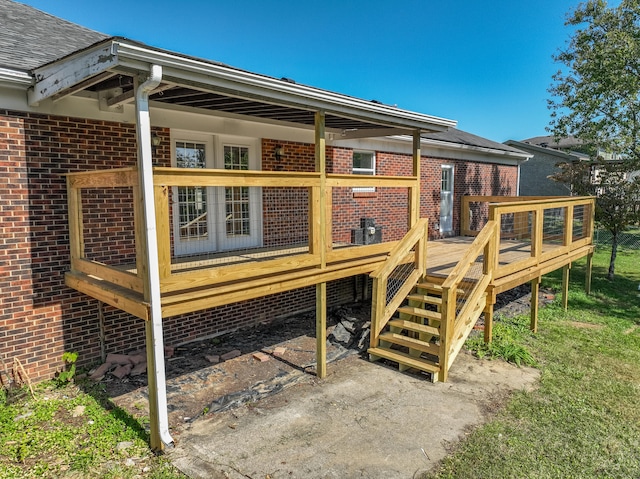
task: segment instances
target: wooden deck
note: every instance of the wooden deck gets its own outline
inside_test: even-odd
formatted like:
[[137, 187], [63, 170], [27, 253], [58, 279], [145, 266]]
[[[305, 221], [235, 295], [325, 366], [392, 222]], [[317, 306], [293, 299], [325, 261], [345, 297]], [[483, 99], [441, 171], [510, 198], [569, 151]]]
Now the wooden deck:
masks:
[[[367, 274], [373, 278], [371, 332], [369, 353], [372, 360], [387, 358], [398, 363], [400, 369], [417, 368], [429, 373], [433, 380], [447, 381], [448, 372], [478, 318], [484, 313], [485, 340], [490, 342], [493, 308], [498, 293], [530, 281], [535, 299], [541, 275], [563, 267], [563, 295], [566, 307], [568, 272], [572, 261], [588, 256], [588, 283], [591, 265], [594, 198], [555, 198], [545, 199], [463, 196], [461, 214], [460, 236], [429, 242], [427, 218], [419, 218], [420, 193], [419, 138], [415, 135], [413, 175], [409, 177], [372, 177], [326, 173], [323, 141], [316, 142], [316, 173], [231, 171], [154, 168], [153, 175], [154, 224], [147, 224], [139, 176], [136, 168], [68, 174], [70, 270], [65, 276], [67, 286], [146, 321], [147, 360], [157, 374], [149, 376], [152, 447], [161, 449], [159, 407], [162, 397], [163, 371], [156, 358], [162, 358], [162, 319], [311, 286], [316, 288], [316, 374], [321, 378], [326, 376], [327, 282]], [[176, 257], [172, 229], [171, 187], [221, 187], [306, 188], [308, 196], [307, 243], [293, 242], [277, 248], [260, 248], [190, 257]], [[407, 234], [399, 241], [363, 246], [337, 244], [339, 235], [334, 236], [332, 190], [347, 187], [397, 188], [407, 190]], [[100, 207], [109, 208], [102, 193], [111, 189], [119, 193], [117, 213], [98, 223]], [[537, 302], [532, 302], [532, 329], [537, 328]], [[121, 219], [118, 228], [110, 223]]]
[[[506, 267], [516, 264], [524, 265], [508, 274], [500, 275], [495, 275], [488, 289], [494, 294], [498, 294], [530, 281], [534, 278], [549, 273], [591, 253], [593, 249], [591, 244], [584, 245], [566, 252], [561, 244], [544, 244], [543, 251], [550, 258], [532, 265], [529, 261], [531, 257], [531, 242], [502, 239], [499, 244], [498, 255], [498, 266]], [[438, 282], [449, 276], [462, 256], [467, 252], [474, 240], [474, 237], [466, 236], [457, 236], [448, 238], [430, 241], [428, 245], [427, 262], [427, 276], [430, 280]], [[484, 259], [482, 255], [477, 258], [476, 262], [480, 267]]]

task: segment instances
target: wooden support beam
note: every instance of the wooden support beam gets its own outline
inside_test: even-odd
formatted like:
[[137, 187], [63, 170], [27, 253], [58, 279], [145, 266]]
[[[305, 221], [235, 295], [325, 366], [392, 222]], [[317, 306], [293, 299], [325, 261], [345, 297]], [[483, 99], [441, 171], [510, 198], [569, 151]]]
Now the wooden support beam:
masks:
[[585, 291], [587, 295], [591, 294], [592, 272], [592, 267], [593, 251], [587, 254], [585, 274]]
[[317, 342], [316, 361], [316, 376], [321, 379], [326, 377], [326, 335], [327, 327], [326, 323], [327, 319], [327, 305], [326, 296], [327, 294], [326, 283], [321, 283], [316, 285], [316, 338]]
[[541, 277], [538, 277], [531, 280], [530, 285], [531, 283], [531, 308], [530, 329], [535, 333], [537, 332], [538, 326], [539, 295], [539, 286], [541, 281]]
[[568, 299], [569, 281], [570, 275], [571, 263], [567, 263], [563, 268], [562, 291], [562, 303], [565, 313], [568, 309]]
[[492, 342], [493, 315], [494, 311], [494, 302], [491, 298], [492, 295], [487, 295], [486, 305], [483, 312], [484, 314], [484, 342], [488, 344]]

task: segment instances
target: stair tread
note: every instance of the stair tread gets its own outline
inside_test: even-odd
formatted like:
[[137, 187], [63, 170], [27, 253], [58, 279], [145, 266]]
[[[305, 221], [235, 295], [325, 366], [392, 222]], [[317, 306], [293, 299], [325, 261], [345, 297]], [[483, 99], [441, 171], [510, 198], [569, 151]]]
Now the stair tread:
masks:
[[441, 313], [433, 311], [429, 311], [421, 308], [410, 306], [405, 306], [398, 308], [397, 311], [403, 313], [424, 318], [434, 320], [441, 321], [442, 317]]
[[392, 319], [387, 323], [388, 325], [420, 333], [425, 333], [430, 334], [435, 336], [439, 336], [439, 332], [438, 328], [410, 321], [398, 319]]
[[435, 355], [438, 355], [439, 351], [439, 346], [436, 344], [428, 342], [391, 332], [384, 332], [379, 337], [380, 340], [390, 342], [395, 344]]
[[425, 304], [440, 305], [442, 304], [442, 298], [433, 296], [418, 294], [410, 294], [407, 299], [425, 303]]
[[385, 358], [413, 368], [432, 373], [437, 373], [441, 370], [439, 366], [431, 361], [413, 357], [405, 353], [398, 351], [394, 351], [384, 348], [379, 347], [377, 348], [369, 348], [368, 353], [374, 356], [377, 356]]
[[[426, 282], [421, 282], [416, 285], [418, 289], [423, 289], [441, 294], [442, 294], [443, 289], [441, 284]], [[458, 288], [457, 293], [463, 295], [467, 293], [464, 289], [463, 289]]]

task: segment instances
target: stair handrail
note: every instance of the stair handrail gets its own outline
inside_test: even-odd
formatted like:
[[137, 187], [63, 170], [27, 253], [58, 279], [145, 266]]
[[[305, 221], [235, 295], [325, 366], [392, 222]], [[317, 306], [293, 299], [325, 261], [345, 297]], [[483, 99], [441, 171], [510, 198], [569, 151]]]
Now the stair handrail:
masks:
[[479, 256], [483, 253], [483, 276], [466, 299], [465, 303], [460, 312], [461, 317], [470, 313], [485, 292], [493, 277], [493, 272], [497, 250], [498, 226], [497, 220], [488, 221], [442, 284], [442, 316], [440, 336], [440, 380], [446, 381], [449, 369], [463, 342], [453, 342], [456, 335], [456, 312], [458, 288], [466, 274]]
[[378, 278], [389, 275], [399, 264], [407, 262], [406, 257], [418, 241], [424, 238], [426, 240], [427, 234], [428, 218], [421, 218], [416, 223], [396, 245], [390, 250], [384, 263], [371, 273], [369, 277]]
[[[373, 280], [372, 290], [371, 329], [370, 343], [372, 347], [377, 347], [379, 334], [391, 317], [397, 308], [417, 282], [426, 273], [426, 247], [428, 236], [428, 218], [421, 218], [391, 250], [383, 264], [369, 275]], [[387, 279], [398, 265], [413, 262], [416, 268], [406, 279], [402, 287], [398, 289], [396, 295], [387, 304]]]

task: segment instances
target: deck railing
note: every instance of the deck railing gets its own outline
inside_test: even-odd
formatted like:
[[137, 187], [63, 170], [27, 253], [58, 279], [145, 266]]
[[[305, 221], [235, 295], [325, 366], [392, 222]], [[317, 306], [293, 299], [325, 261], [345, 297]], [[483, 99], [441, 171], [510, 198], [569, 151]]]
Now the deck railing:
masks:
[[490, 220], [476, 237], [469, 248], [442, 284], [442, 318], [440, 330], [440, 380], [446, 381], [448, 371], [486, 304], [487, 287], [493, 278], [495, 262], [498, 244], [498, 230], [499, 226], [496, 221]]
[[377, 269], [369, 275], [373, 278], [372, 293], [372, 309], [371, 316], [372, 320], [370, 344], [372, 348], [377, 347], [379, 334], [415, 286], [418, 280], [422, 278], [426, 270], [426, 251], [428, 235], [428, 219], [420, 219], [416, 224], [396, 246], [390, 251], [386, 261]]
[[[487, 219], [497, 222], [498, 243], [503, 246], [495, 258], [494, 277], [501, 278], [568, 253], [583, 246], [592, 244], [594, 219], [594, 197], [516, 197], [464, 196], [462, 200], [461, 217], [461, 235], [477, 235], [485, 222], [485, 210]], [[512, 247], [508, 247], [509, 241], [513, 243]]]
[[[163, 300], [163, 314], [167, 316], [181, 314], [196, 307], [211, 307], [210, 297], [212, 288], [221, 294], [243, 296], [249, 271], [254, 286], [265, 287], [277, 276], [291, 288], [304, 286], [310, 268], [325, 271], [335, 270], [335, 278], [325, 274], [325, 280], [339, 279], [345, 262], [350, 262], [352, 274], [368, 273], [373, 256], [379, 260], [390, 251], [417, 218], [419, 179], [414, 176], [373, 176], [342, 174], [323, 174], [316, 172], [218, 170], [156, 167], [153, 171], [160, 284]], [[112, 169], [67, 174], [71, 260], [71, 283], [74, 273], [88, 275], [130, 291], [143, 295], [143, 276], [144, 260], [140, 248], [145, 243], [137, 168]], [[293, 215], [299, 227], [280, 235], [279, 241], [290, 241], [290, 244], [279, 243], [274, 247], [264, 241], [265, 231], [255, 249], [219, 251], [213, 254], [185, 257], [176, 255], [176, 233], [175, 225], [179, 188], [222, 192], [223, 202], [226, 192], [253, 189], [263, 194], [261, 206], [255, 212], [265, 223], [269, 214], [274, 218], [273, 230], [279, 229], [277, 221], [287, 218], [288, 212], [268, 211], [268, 202], [283, 197], [284, 193], [295, 191], [288, 199], [289, 204], [300, 205]], [[376, 244], [349, 244], [349, 229], [360, 226], [360, 218], [348, 218], [336, 226], [334, 211], [345, 212], [337, 206], [333, 209], [333, 198], [352, 193], [352, 188], [373, 188], [381, 195], [391, 191], [395, 197], [406, 195], [406, 220], [398, 215], [393, 229], [383, 229], [383, 242]], [[125, 216], [118, 230], [109, 225], [118, 216]], [[188, 298], [176, 294], [186, 290], [192, 291]], [[117, 211], [112, 211], [112, 200], [119, 204]], [[95, 223], [101, 220], [100, 234]], [[224, 221], [229, 215], [219, 214]]]

